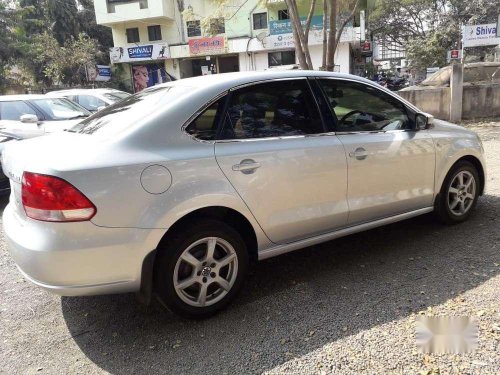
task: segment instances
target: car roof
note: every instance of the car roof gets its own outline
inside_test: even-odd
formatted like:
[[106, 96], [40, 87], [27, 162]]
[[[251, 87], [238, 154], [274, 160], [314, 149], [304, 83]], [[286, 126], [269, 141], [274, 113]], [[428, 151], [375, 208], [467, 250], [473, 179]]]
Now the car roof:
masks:
[[27, 100], [46, 99], [48, 98], [44, 95], [40, 94], [27, 94], [23, 95], [4, 95], [0, 96], [0, 101], [12, 101]]
[[372, 82], [361, 77], [348, 74], [320, 71], [306, 70], [269, 70], [265, 71], [247, 71], [200, 76], [182, 79], [161, 84], [165, 86], [184, 86], [200, 88], [210, 87], [229, 88], [263, 80], [309, 77], [325, 77], [346, 78], [351, 80], [355, 80], [366, 83]]
[[416, 110], [418, 110], [415, 106], [403, 98], [387, 89], [365, 78], [349, 74], [323, 71], [305, 70], [268, 70], [266, 71], [250, 71], [229, 73], [225, 73], [187, 78], [156, 85], [147, 89], [148, 90], [160, 87], [186, 87], [192, 89], [191, 94], [201, 94], [208, 100], [224, 92], [236, 87], [255, 83], [262, 81], [311, 77], [344, 79], [365, 84], [372, 86], [376, 86], [379, 90], [396, 97], [410, 107]]

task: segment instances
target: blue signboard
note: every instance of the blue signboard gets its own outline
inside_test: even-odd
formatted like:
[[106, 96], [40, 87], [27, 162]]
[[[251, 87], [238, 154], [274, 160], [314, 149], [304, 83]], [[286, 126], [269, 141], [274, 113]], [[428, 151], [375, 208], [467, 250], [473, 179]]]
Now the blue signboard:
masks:
[[101, 66], [97, 65], [97, 72], [98, 76], [105, 77], [111, 77], [111, 67], [107, 66]]
[[[288, 18], [288, 20], [273, 20], [269, 22], [269, 29], [270, 35], [292, 34], [293, 31], [291, 22]], [[323, 15], [314, 15], [311, 20], [310, 31], [321, 31], [323, 26]], [[305, 27], [306, 21], [306, 17], [301, 17], [300, 19], [303, 27]], [[338, 17], [342, 20], [349, 16], [347, 14], [343, 14]], [[346, 27], [353, 27], [352, 21], [347, 23]], [[337, 22], [337, 28], [341, 25]], [[329, 21], [327, 19], [327, 26]]]
[[[273, 20], [269, 22], [269, 27], [270, 35], [288, 34], [292, 33], [292, 25], [290, 19], [286, 20]], [[323, 25], [323, 15], [314, 15], [311, 20], [311, 30], [321, 30]], [[306, 17], [302, 17], [300, 18], [302, 26], [305, 26], [306, 21]]]
[[141, 45], [143, 46], [132, 47], [128, 48], [128, 52], [129, 58], [133, 59], [142, 58], [150, 58], [152, 57], [153, 49], [153, 45]]

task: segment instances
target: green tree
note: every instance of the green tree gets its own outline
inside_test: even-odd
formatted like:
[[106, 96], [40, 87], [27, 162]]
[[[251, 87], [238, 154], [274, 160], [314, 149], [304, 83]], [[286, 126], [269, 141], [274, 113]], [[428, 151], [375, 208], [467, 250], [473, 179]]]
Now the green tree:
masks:
[[95, 63], [95, 52], [97, 49], [97, 42], [82, 33], [76, 38], [68, 39], [62, 47], [55, 37], [47, 32], [36, 36], [32, 41], [32, 47], [33, 59], [44, 66], [43, 73], [49, 79], [51, 84], [67, 83], [68, 84], [81, 84], [85, 78], [85, 69], [86, 65]]
[[47, 30], [50, 26], [49, 21], [47, 17], [46, 10], [46, 1], [42, 0], [19, 0], [19, 9], [21, 9], [20, 21], [23, 34], [28, 36], [41, 33]]
[[[462, 25], [494, 22], [500, 10], [498, 0], [471, 0], [467, 1], [459, 0], [376, 0], [374, 9], [369, 18], [370, 31], [375, 37], [379, 37], [390, 44], [395, 44], [405, 48], [407, 52], [407, 57], [412, 67], [423, 68], [430, 66], [441, 66], [446, 65], [446, 51], [453, 48], [459, 48]], [[470, 51], [473, 53], [484, 54], [489, 48], [485, 47]]]
[[68, 0], [64, 1], [60, 0], [46, 0], [49, 20], [51, 21], [51, 28], [54, 36], [61, 46], [73, 38], [77, 37], [80, 31], [80, 27], [77, 16], [78, 10], [76, 1], [72, 0]]
[[78, 2], [70, 0], [18, 0], [16, 9], [19, 13], [19, 19], [16, 26], [19, 54], [14, 61], [16, 66], [22, 73], [22, 81], [28, 85], [40, 89], [50, 87], [53, 83], [74, 84], [82, 84], [84, 76], [84, 64], [99, 63], [105, 64], [109, 62], [109, 48], [113, 43], [110, 29], [96, 24], [93, 2], [89, 0], [79, 0]]
[[7, 77], [7, 70], [14, 60], [20, 56], [21, 52], [19, 46], [19, 38], [18, 31], [16, 27], [17, 22], [19, 19], [19, 11], [10, 7], [8, 1], [0, 0], [0, 90], [1, 92], [6, 85], [8, 80]]
[[77, 14], [81, 32], [85, 33], [88, 37], [97, 41], [99, 52], [96, 56], [96, 60], [98, 63], [107, 64], [109, 63], [109, 48], [113, 46], [113, 39], [111, 29], [107, 27], [97, 24], [93, 2], [92, 0], [79, 0], [81, 8]]

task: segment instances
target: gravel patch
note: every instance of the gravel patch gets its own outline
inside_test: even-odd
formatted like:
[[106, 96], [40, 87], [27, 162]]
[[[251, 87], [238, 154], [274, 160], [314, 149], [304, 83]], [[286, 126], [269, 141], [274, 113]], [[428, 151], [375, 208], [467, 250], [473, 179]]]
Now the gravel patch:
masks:
[[[133, 294], [74, 298], [54, 296], [39, 289], [24, 280], [15, 267], [0, 235], [0, 372], [7, 374], [135, 374], [139, 373], [202, 374], [268, 373], [275, 374], [500, 374], [500, 296], [500, 120], [463, 123], [481, 134], [487, 155], [488, 177], [486, 194], [480, 199], [476, 212], [467, 223], [451, 227], [438, 224], [428, 215], [333, 241], [262, 262], [254, 270], [238, 300], [227, 310], [206, 321], [188, 321], [166, 313], [155, 303], [148, 307], [138, 304]], [[419, 314], [435, 314], [477, 316], [480, 324], [480, 344], [476, 353], [460, 355], [425, 355], [418, 352], [414, 341], [414, 321]], [[4, 198], [0, 203], [2, 210], [6, 203]]]

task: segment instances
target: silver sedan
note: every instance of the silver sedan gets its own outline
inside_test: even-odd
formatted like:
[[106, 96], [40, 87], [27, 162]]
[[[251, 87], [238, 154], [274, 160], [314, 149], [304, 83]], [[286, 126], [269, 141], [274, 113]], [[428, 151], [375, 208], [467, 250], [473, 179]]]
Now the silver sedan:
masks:
[[439, 219], [452, 225], [468, 219], [485, 187], [485, 170], [482, 145], [477, 135], [459, 126], [434, 119], [391, 92], [367, 80], [354, 76], [312, 71], [283, 71], [234, 73], [186, 79], [155, 86], [104, 109], [65, 132], [22, 142], [5, 148], [2, 164], [13, 190], [2, 220], [12, 256], [26, 279], [54, 293], [71, 296], [127, 292], [137, 292], [146, 303], [154, 295], [172, 311], [188, 317], [206, 317], [226, 306], [240, 289], [252, 261], [264, 259], [332, 239], [434, 211]]

